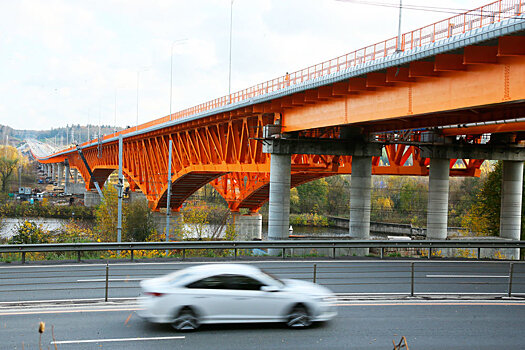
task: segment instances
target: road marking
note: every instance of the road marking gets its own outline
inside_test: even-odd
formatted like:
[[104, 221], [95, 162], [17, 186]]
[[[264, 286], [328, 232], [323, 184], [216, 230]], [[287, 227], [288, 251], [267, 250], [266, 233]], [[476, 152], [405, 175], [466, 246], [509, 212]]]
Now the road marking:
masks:
[[435, 306], [453, 306], [457, 305], [462, 306], [514, 306], [516, 305], [525, 306], [525, 302], [424, 302], [418, 301], [420, 302], [396, 302], [388, 303], [384, 302], [376, 303], [356, 303], [334, 304], [337, 306], [428, 306], [426, 305]]
[[116, 308], [110, 309], [112, 308], [104, 309], [72, 309], [50, 310], [43, 310], [21, 311], [14, 311], [0, 312], [0, 316], [19, 315], [47, 314], [60, 314], [65, 313], [88, 312], [109, 312], [132, 311], [137, 311], [141, 309], [137, 307], [132, 308]]
[[502, 275], [498, 276], [494, 275], [426, 275], [427, 278], [509, 278], [509, 276]]
[[165, 340], [185, 339], [185, 336], [172, 336], [168, 337], [161, 337], [139, 338], [126, 338], [104, 339], [96, 339], [78, 340], [56, 341], [49, 342], [51, 345], [74, 344], [87, 343], [91, 343], [114, 342], [137, 341]]
[[[108, 279], [109, 282], [132, 282], [139, 281], [139, 282], [145, 279], [146, 279], [146, 277], [144, 278], [134, 278], [116, 279]], [[89, 279], [77, 280], [77, 282], [104, 282], [106, 281], [105, 277], [104, 279]]]

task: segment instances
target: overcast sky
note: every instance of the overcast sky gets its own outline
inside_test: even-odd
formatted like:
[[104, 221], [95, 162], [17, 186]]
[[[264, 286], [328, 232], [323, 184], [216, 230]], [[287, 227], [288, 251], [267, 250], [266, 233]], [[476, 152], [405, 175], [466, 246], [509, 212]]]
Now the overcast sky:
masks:
[[[139, 72], [139, 124], [169, 114], [171, 49], [173, 44], [173, 112], [228, 94], [229, 33], [230, 27], [230, 0], [0, 0], [0, 123], [18, 129], [48, 129], [69, 124], [115, 125], [115, 93], [116, 97], [116, 125], [123, 127], [136, 124], [137, 114], [137, 72]], [[340, 55], [397, 35], [398, 9], [360, 4], [350, 1], [324, 0], [235, 0], [233, 4], [232, 92]], [[446, 13], [404, 10], [401, 30], [408, 31], [451, 16]], [[419, 5], [466, 9], [471, 9], [489, 2], [476, 0], [404, 0], [402, 5]], [[399, 0], [365, 0], [390, 4], [399, 4]]]

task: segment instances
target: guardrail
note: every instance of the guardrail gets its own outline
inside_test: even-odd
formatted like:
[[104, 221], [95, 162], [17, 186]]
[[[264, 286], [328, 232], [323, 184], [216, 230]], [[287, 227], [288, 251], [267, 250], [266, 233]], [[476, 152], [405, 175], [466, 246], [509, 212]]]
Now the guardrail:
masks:
[[[327, 287], [336, 293], [341, 301], [347, 298], [370, 298], [390, 296], [405, 297], [444, 298], [448, 295], [466, 298], [480, 298], [525, 297], [525, 263], [494, 261], [485, 262], [469, 261], [458, 262], [452, 261], [392, 261], [385, 263], [380, 261], [360, 262], [325, 261], [301, 261], [290, 264], [271, 261], [256, 263], [260, 267], [279, 278], [286, 279], [290, 278], [311, 281]], [[57, 265], [40, 265], [29, 268], [18, 265], [0, 268], [0, 306], [44, 301], [48, 300], [61, 301], [79, 300], [112, 301], [136, 298], [140, 293], [140, 280], [162, 276], [188, 266], [189, 265], [169, 262], [165, 264], [101, 264]]]
[[385, 249], [390, 248], [412, 248], [428, 250], [428, 258], [432, 258], [432, 253], [434, 249], [456, 248], [477, 249], [479, 260], [481, 249], [495, 249], [499, 248], [508, 249], [514, 249], [525, 248], [525, 241], [477, 240], [461, 241], [441, 240], [313, 240], [282, 240], [278, 241], [195, 241], [173, 242], [135, 242], [83, 243], [33, 244], [7, 245], [0, 245], [0, 253], [22, 253], [22, 263], [25, 263], [25, 253], [40, 252], [77, 252], [77, 261], [81, 261], [81, 252], [106, 251], [130, 251], [130, 259], [134, 259], [134, 251], [143, 250], [181, 250], [183, 260], [187, 249], [196, 249], [213, 250], [217, 249], [234, 251], [233, 258], [237, 258], [239, 249], [282, 249], [282, 258], [286, 259], [286, 249], [299, 249], [303, 248], [310, 249], [332, 249], [332, 257], [336, 257], [336, 249], [345, 248], [373, 248], [380, 249], [380, 257], [383, 258]]

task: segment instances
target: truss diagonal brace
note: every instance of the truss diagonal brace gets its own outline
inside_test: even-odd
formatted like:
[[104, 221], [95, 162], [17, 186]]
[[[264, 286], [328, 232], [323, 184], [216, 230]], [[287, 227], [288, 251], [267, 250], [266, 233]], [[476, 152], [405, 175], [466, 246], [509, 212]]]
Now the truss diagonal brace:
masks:
[[83, 153], [81, 149], [77, 143], [76, 147], [77, 151], [83, 162], [89, 174], [91, 179], [93, 179], [93, 182], [98, 193], [102, 200], [105, 200], [104, 196], [97, 181], [94, 178], [93, 172], [92, 171], [86, 159], [85, 158]]

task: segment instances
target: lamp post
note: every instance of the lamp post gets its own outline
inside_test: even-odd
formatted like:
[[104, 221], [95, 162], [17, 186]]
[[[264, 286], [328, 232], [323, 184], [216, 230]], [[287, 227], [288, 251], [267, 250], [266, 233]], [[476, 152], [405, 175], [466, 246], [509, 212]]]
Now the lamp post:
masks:
[[396, 51], [398, 52], [402, 51], [401, 34], [401, 27], [402, 9], [402, 0], [400, 0], [399, 5], [399, 14], [398, 29], [397, 46]]
[[232, 34], [233, 14], [233, 6], [234, 0], [231, 0], [230, 13], [230, 22], [229, 43], [229, 82], [228, 93], [229, 101], [231, 104], [231, 69], [232, 49]]

